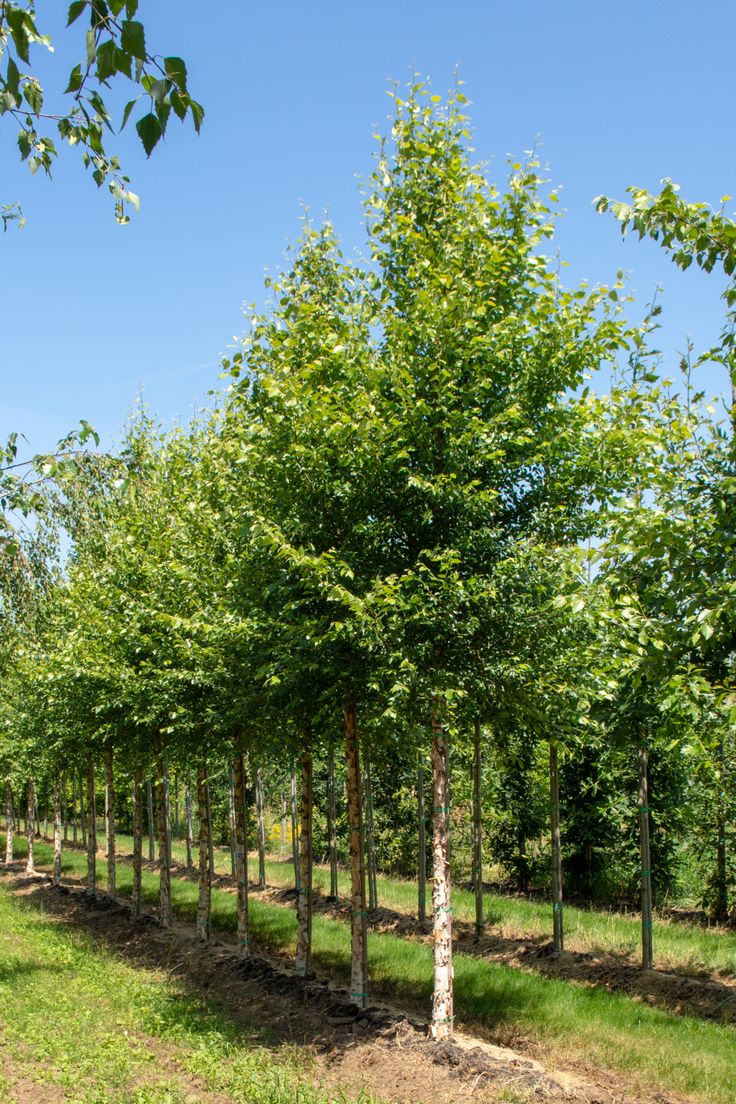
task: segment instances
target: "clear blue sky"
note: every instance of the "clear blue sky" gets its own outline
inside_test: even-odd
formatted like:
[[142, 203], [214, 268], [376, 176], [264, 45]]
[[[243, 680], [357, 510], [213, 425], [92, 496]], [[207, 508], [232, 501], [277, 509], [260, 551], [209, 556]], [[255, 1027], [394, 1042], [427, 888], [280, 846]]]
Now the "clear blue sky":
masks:
[[[412, 69], [430, 78], [435, 92], [447, 91], [456, 66], [470, 98], [477, 156], [502, 177], [506, 154], [518, 155], [535, 142], [568, 211], [557, 239], [571, 281], [607, 282], [623, 267], [643, 307], [657, 283], [665, 284], [662, 348], [672, 366], [689, 333], [702, 345], [717, 335], [721, 314], [719, 279], [675, 269], [653, 243], [621, 242], [614, 219], [595, 214], [591, 201], [599, 192], [622, 198], [629, 183], [655, 189], [664, 175], [681, 183], [684, 197], [718, 203], [723, 193], [736, 193], [733, 61], [736, 7], [732, 0], [617, 3], [469, 0], [375, 0], [370, 5], [341, 0], [260, 0], [140, 0], [150, 48], [187, 59], [191, 91], [208, 111], [200, 138], [173, 118], [165, 144], [147, 162], [132, 133], [112, 141], [142, 198], [142, 210], [127, 228], [115, 225], [109, 195], [96, 191], [73, 150], [63, 150], [52, 183], [18, 165], [13, 122], [0, 119], [0, 202], [22, 201], [27, 227], [0, 236], [3, 289], [0, 432], [24, 431], [34, 451], [46, 449], [84, 417], [111, 443], [142, 386], [147, 403], [165, 419], [188, 416], [218, 382], [219, 360], [244, 327], [243, 302], [264, 303], [263, 271], [279, 269], [305, 206], [316, 216], [328, 211], [349, 252], [363, 243], [359, 180], [371, 172], [374, 132], [388, 127], [390, 81], [406, 82]], [[64, 4], [38, 0], [39, 23], [53, 34], [57, 53], [38, 66], [44, 85], [59, 84], [81, 53], [79, 30], [63, 31]], [[714, 375], [703, 382], [721, 391], [725, 381]]]

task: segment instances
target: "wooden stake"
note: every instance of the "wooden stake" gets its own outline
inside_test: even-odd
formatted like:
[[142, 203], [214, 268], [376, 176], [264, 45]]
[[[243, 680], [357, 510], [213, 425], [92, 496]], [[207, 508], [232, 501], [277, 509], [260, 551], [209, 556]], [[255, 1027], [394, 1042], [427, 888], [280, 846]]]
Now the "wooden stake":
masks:
[[348, 822], [350, 837], [351, 879], [351, 998], [361, 1008], [367, 1007], [368, 1001], [367, 938], [367, 922], [360, 769], [356, 706], [353, 701], [348, 701], [344, 707], [345, 754], [347, 773]]
[[552, 852], [551, 856], [553, 891], [553, 943], [555, 951], [562, 951], [564, 946], [563, 895], [560, 819], [558, 753], [557, 744], [550, 740], [549, 751], [550, 809]]
[[640, 837], [641, 880], [642, 970], [653, 969], [653, 935], [652, 928], [653, 920], [650, 835], [649, 821], [648, 752], [642, 748], [638, 751], [639, 779], [638, 798]]

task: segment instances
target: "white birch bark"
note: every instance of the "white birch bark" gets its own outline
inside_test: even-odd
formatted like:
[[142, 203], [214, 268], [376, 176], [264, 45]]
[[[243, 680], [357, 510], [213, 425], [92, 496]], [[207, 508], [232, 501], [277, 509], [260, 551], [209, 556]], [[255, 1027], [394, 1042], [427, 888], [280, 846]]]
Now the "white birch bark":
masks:
[[27, 842], [28, 850], [26, 868], [26, 873], [35, 873], [34, 856], [35, 814], [35, 780], [32, 776], [29, 780], [28, 791], [27, 826]]
[[12, 785], [10, 780], [6, 780], [5, 787], [6, 830], [5, 853], [5, 862], [9, 864], [13, 862], [14, 844], [14, 815]]
[[431, 752], [433, 783], [433, 830], [432, 843], [433, 865], [433, 919], [434, 979], [431, 1032], [432, 1038], [439, 1040], [449, 1038], [453, 1032], [454, 1010], [453, 987], [451, 886], [448, 850], [450, 817], [449, 812], [449, 743], [447, 734], [435, 709], [432, 716], [432, 739]]

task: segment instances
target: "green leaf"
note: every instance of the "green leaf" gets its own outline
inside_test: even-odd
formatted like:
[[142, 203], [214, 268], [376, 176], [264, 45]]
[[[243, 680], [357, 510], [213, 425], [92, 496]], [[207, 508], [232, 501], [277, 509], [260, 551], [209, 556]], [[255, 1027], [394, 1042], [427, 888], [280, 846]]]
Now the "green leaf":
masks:
[[95, 58], [96, 50], [95, 33], [94, 29], [91, 28], [86, 31], [86, 53], [88, 66], [92, 65]]
[[185, 61], [178, 57], [166, 57], [164, 60], [164, 69], [166, 74], [174, 83], [180, 91], [186, 92], [187, 88], [187, 71]]
[[81, 64], [77, 64], [70, 73], [69, 80], [65, 93], [76, 93], [82, 86], [82, 81]]
[[145, 34], [143, 25], [139, 22], [127, 19], [122, 22], [121, 37], [121, 45], [122, 49], [133, 57], [142, 60], [146, 60]]
[[67, 26], [72, 25], [84, 11], [87, 5], [86, 0], [73, 0], [75, 1], [69, 5], [67, 20]]
[[154, 113], [149, 113], [139, 120], [136, 124], [136, 130], [140, 138], [147, 155], [149, 156], [163, 135], [160, 121]]
[[128, 102], [125, 107], [120, 128], [121, 132], [124, 129], [129, 119], [131, 113], [133, 109], [138, 102], [139, 97]]
[[196, 132], [199, 133], [205, 114], [204, 108], [200, 104], [193, 100], [190, 100], [190, 108], [195, 129]]
[[11, 92], [16, 102], [20, 99], [19, 84], [20, 74], [17, 66], [13, 58], [9, 56], [8, 61], [7, 72], [5, 84], [7, 90]]

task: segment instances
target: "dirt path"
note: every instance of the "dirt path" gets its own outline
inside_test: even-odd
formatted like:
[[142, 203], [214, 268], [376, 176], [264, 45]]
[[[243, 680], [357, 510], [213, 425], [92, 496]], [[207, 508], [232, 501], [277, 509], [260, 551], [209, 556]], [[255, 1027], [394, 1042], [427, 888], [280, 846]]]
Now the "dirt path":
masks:
[[678, 1094], [643, 1090], [636, 1082], [606, 1070], [550, 1070], [528, 1055], [459, 1033], [451, 1044], [437, 1044], [428, 1039], [424, 1023], [387, 1003], [375, 1003], [363, 1012], [350, 1002], [347, 991], [323, 979], [298, 977], [279, 960], [259, 954], [244, 962], [226, 941], [212, 941], [207, 947], [196, 941], [192, 927], [178, 922], [166, 931], [150, 913], [133, 919], [128, 905], [99, 893], [90, 899], [78, 884], [68, 883], [54, 889], [47, 875], [26, 876], [20, 863], [4, 870], [5, 883], [60, 922], [83, 927], [128, 960], [167, 970], [233, 1020], [262, 1024], [276, 1042], [308, 1047], [315, 1053], [318, 1081], [355, 1092], [363, 1088], [384, 1101], [410, 1104], [458, 1104], [462, 1101], [539, 1100], [580, 1104], [685, 1104]]

